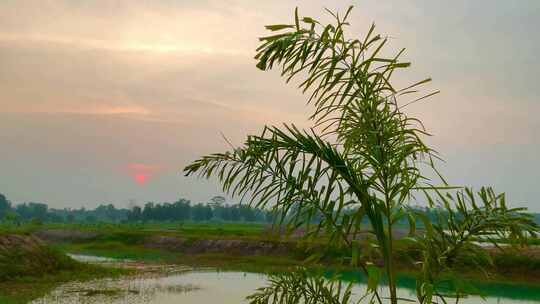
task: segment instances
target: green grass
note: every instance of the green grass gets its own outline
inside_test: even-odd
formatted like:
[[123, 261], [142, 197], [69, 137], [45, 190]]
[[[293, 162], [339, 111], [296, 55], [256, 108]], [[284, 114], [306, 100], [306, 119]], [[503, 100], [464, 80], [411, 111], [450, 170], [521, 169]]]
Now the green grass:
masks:
[[39, 276], [21, 276], [9, 281], [0, 282], [0, 303], [5, 304], [10, 304], [27, 303], [34, 299], [42, 296], [60, 284], [71, 281], [83, 281], [105, 277], [112, 277], [129, 274], [130, 272], [124, 269], [106, 268], [87, 264], [79, 263], [79, 266], [69, 269], [62, 270]]
[[[96, 278], [114, 276], [131, 273], [130, 270], [109, 268], [78, 262], [67, 256], [63, 251], [48, 245], [42, 245], [37, 242], [33, 242], [31, 238], [27, 238], [25, 242], [15, 242], [13, 246], [4, 246], [0, 252], [0, 303], [25, 303], [46, 293], [51, 289], [62, 283], [75, 280], [82, 281]], [[25, 226], [14, 229], [1, 229], [0, 234], [20, 235], [29, 233], [36, 227]]]
[[80, 265], [78, 263], [64, 254], [47, 246], [40, 246], [39, 249], [26, 250], [22, 250], [18, 248], [13, 248], [12, 250], [4, 251], [0, 256], [0, 281], [12, 281], [24, 276], [33, 277], [43, 276], [52, 272], [68, 270], [75, 270]]
[[23, 253], [15, 251], [5, 254], [0, 257], [0, 303], [26, 303], [31, 300], [44, 295], [50, 290], [62, 283], [76, 280], [81, 281], [104, 277], [116, 276], [130, 273], [130, 271], [124, 269], [106, 268], [99, 266], [78, 262], [70, 258], [60, 251], [54, 248], [45, 246], [36, 253]]
[[[265, 267], [270, 265], [272, 261], [278, 263], [283, 258], [259, 257], [238, 257], [221, 254], [218, 259], [227, 263], [216, 263], [211, 261], [216, 255], [199, 254], [195, 255], [186, 255], [168, 250], [153, 249], [144, 247], [145, 238], [155, 235], [164, 235], [178, 237], [188, 241], [194, 241], [200, 239], [225, 239], [266, 240], [275, 241], [280, 237], [268, 233], [268, 226], [263, 224], [239, 223], [223, 223], [211, 222], [205, 223], [187, 222], [185, 223], [156, 223], [134, 224], [46, 224], [39, 226], [24, 226], [15, 228], [26, 233], [40, 229], [72, 229], [95, 232], [99, 235], [92, 239], [81, 240], [55, 245], [60, 251], [101, 256], [114, 258], [139, 260], [155, 262], [166, 262], [204, 264], [211, 266], [223, 266], [232, 265], [242, 268], [250, 264], [261, 264]], [[497, 254], [494, 258], [495, 266], [491, 269], [495, 274], [496, 280], [531, 281], [540, 282], [540, 258], [529, 257], [513, 253], [508, 254]], [[319, 250], [324, 250], [322, 262], [326, 265], [347, 267], [348, 262], [345, 258], [351, 253], [338, 248], [331, 248], [321, 246], [322, 242], [319, 238], [318, 243], [293, 243], [292, 249], [285, 262], [277, 266], [299, 265], [309, 254]], [[404, 242], [396, 241], [396, 259], [402, 271], [411, 271], [411, 256], [414, 256], [414, 251], [409, 250]], [[468, 277], [485, 279], [483, 274], [468, 267], [464, 267], [463, 274]]]
[[[304, 264], [304, 260], [312, 253], [314, 249], [308, 250], [304, 247], [296, 247], [286, 256], [253, 256], [247, 255], [241, 256], [229, 255], [225, 253], [186, 254], [165, 250], [146, 248], [134, 237], [128, 237], [123, 240], [117, 235], [109, 235], [101, 239], [83, 242], [58, 244], [57, 248], [65, 252], [94, 255], [122, 259], [130, 259], [151, 262], [159, 262], [185, 264], [195, 266], [207, 266], [221, 268], [243, 270], [256, 270], [264, 272], [301, 265], [349, 269], [348, 260], [343, 258], [348, 254], [337, 248], [326, 248], [322, 259], [316, 266], [312, 263]], [[540, 259], [508, 253], [495, 254], [493, 259], [494, 265], [492, 269], [493, 276], [487, 278], [480, 272], [469, 266], [464, 266], [462, 273], [464, 278], [493, 281], [540, 282]], [[404, 273], [413, 272], [410, 262], [409, 253], [406, 249], [395, 251], [399, 254], [397, 260], [400, 271]], [[464, 265], [468, 265], [465, 260]]]
[[28, 234], [34, 231], [43, 227], [44, 226], [38, 225], [34, 225], [30, 223], [26, 223], [22, 225], [14, 225], [0, 222], [0, 235], [5, 234]]
[[30, 230], [38, 228], [41, 229], [76, 229], [84, 231], [93, 231], [114, 232], [130, 230], [136, 230], [140, 232], [170, 232], [175, 234], [190, 235], [238, 235], [242, 236], [258, 235], [262, 233], [267, 225], [259, 223], [240, 223], [218, 222], [150, 222], [146, 223], [123, 223], [119, 224], [107, 223], [97, 223], [93, 224], [75, 223], [70, 224], [56, 223], [48, 223], [41, 225], [34, 225], [27, 223], [17, 227], [6, 225], [3, 227], [0, 226], [0, 231], [3, 229]]
[[63, 229], [96, 232], [107, 235], [115, 234], [120, 236], [123, 232], [125, 237], [134, 237], [137, 235], [141, 238], [147, 235], [151, 235], [156, 233], [186, 237], [199, 238], [226, 238], [257, 239], [263, 237], [268, 237], [267, 229], [270, 225], [259, 223], [240, 223], [218, 222], [166, 222], [150, 223], [97, 223], [93, 224], [79, 223], [47, 223], [40, 225], [34, 225], [30, 223], [26, 223], [20, 226], [4, 224], [0, 224], [0, 233], [18, 233], [27, 234], [37, 230], [50, 229]]

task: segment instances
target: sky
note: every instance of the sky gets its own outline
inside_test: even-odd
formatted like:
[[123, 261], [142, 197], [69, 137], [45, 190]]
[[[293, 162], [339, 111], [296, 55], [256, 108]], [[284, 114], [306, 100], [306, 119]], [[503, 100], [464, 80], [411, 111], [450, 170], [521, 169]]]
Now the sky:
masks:
[[492, 185], [498, 192], [506, 192], [510, 206], [526, 206], [539, 213], [540, 147], [540, 85], [540, 62], [537, 57], [540, 52], [540, 2], [535, 0], [509, 1], [481, 0], [435, 1], [431, 0], [413, 1], [275, 1], [175, 0], [136, 1], [2, 0], [0, 5], [0, 192], [16, 203], [32, 201], [45, 202], [56, 208], [92, 208], [102, 203], [112, 203], [120, 207], [152, 201], [173, 201], [182, 197], [201, 203], [222, 192], [216, 182], [183, 177], [182, 168], [201, 155], [228, 150], [223, 134], [235, 145], [241, 144], [248, 134], [259, 133], [264, 125], [290, 123], [309, 128], [308, 114], [312, 111], [305, 98], [294, 86], [285, 84], [277, 72], [262, 72], [255, 68], [254, 56], [259, 37], [265, 35], [264, 24], [292, 23], [294, 7], [298, 6], [301, 15], [329, 20], [323, 8], [344, 11], [352, 3], [355, 7], [350, 18], [349, 36], [362, 36], [373, 21], [382, 35], [390, 37], [391, 49], [406, 48], [405, 58], [413, 63], [411, 68], [397, 77], [405, 85], [431, 76], [434, 80], [425, 91], [440, 89], [440, 94], [408, 108], [409, 113], [422, 119], [433, 136], [428, 140], [445, 160], [440, 169], [452, 184], [473, 186]]

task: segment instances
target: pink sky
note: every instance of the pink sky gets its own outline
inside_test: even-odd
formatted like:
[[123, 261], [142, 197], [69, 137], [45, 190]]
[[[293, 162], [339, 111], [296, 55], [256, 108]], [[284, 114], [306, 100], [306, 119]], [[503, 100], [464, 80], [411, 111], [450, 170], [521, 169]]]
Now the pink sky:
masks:
[[[342, 10], [354, 1], [273, 1], [269, 2], [253, 1], [104, 1], [82, 2], [51, 0], [37, 2], [8, 0], [0, 3], [0, 156], [0, 191], [15, 201], [43, 201], [57, 207], [94, 206], [105, 201], [125, 206], [131, 198], [139, 202], [173, 200], [181, 196], [202, 202], [221, 192], [216, 183], [183, 178], [179, 171], [196, 156], [228, 149], [220, 134], [224, 133], [234, 144], [240, 144], [247, 134], [257, 132], [266, 124], [292, 123], [309, 127], [306, 117], [312, 111], [294, 85], [286, 85], [276, 72], [264, 73], [254, 68], [253, 53], [265, 24], [289, 22], [296, 4], [305, 15], [323, 16], [323, 7]], [[416, 104], [410, 111], [424, 120], [427, 127], [435, 136], [430, 140], [448, 161], [442, 168], [455, 183], [478, 186], [487, 184], [509, 193], [510, 199], [540, 210], [536, 202], [540, 167], [537, 156], [540, 152], [539, 62], [540, 40], [538, 36], [540, 5], [537, 1], [506, 2], [502, 1], [391, 1], [382, 3], [371, 0], [361, 2], [352, 13], [350, 35], [361, 35], [374, 20], [379, 31], [390, 36], [392, 47], [407, 47], [407, 58], [414, 62], [411, 70], [399, 76], [400, 83], [408, 83], [431, 76], [434, 80], [429, 89], [440, 89], [441, 93], [428, 102]]]

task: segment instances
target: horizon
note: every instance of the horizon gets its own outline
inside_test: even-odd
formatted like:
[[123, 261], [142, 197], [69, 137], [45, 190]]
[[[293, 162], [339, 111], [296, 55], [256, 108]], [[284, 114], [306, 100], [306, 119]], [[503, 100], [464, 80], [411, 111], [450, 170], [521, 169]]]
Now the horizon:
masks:
[[[241, 144], [247, 135], [260, 132], [264, 125], [292, 123], [305, 128], [311, 126], [306, 117], [312, 110], [294, 84], [285, 84], [276, 71], [265, 73], [258, 71], [253, 60], [258, 37], [265, 34], [264, 25], [290, 21], [296, 4], [303, 15], [321, 16], [324, 12], [323, 1], [299, 1], [292, 5], [286, 1], [268, 3], [207, 1], [192, 3], [161, 1], [136, 4], [130, 1], [79, 3], [56, 0], [36, 5], [30, 1], [8, 1], [0, 4], [0, 139], [2, 146], [0, 192], [15, 203], [42, 202], [53, 208], [94, 208], [103, 202], [124, 209], [134, 201], [141, 205], [148, 201], [170, 202], [182, 197], [194, 202], [202, 202], [222, 193], [217, 182], [183, 177], [183, 167], [201, 155], [229, 149], [222, 133], [235, 145]], [[540, 137], [536, 133], [540, 128], [539, 78], [540, 64], [536, 58], [540, 50], [540, 39], [536, 32], [540, 25], [540, 2], [468, 1], [451, 2], [429, 1], [385, 3], [370, 1], [339, 1], [329, 9], [343, 11], [353, 3], [350, 32], [360, 37], [374, 21], [378, 32], [391, 37], [392, 48], [406, 47], [406, 59], [412, 62], [412, 69], [398, 76], [399, 84], [413, 83], [427, 77], [434, 78], [428, 90], [441, 90], [440, 94], [410, 107], [408, 111], [421, 119], [434, 136], [427, 139], [446, 160], [440, 166], [451, 184], [473, 186], [492, 185], [497, 192], [506, 192], [510, 206], [527, 206], [531, 212], [540, 212], [538, 182], [540, 178]]]

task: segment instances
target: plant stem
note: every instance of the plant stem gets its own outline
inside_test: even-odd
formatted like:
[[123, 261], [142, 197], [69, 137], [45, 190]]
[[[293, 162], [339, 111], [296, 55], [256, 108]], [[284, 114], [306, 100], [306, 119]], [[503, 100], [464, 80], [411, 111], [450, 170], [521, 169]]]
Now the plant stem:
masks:
[[393, 253], [393, 243], [392, 228], [390, 208], [388, 210], [387, 218], [388, 222], [388, 239], [387, 252], [386, 256], [387, 256], [386, 266], [388, 279], [388, 283], [390, 292], [391, 304], [397, 304], [397, 296], [395, 280], [394, 276]]

